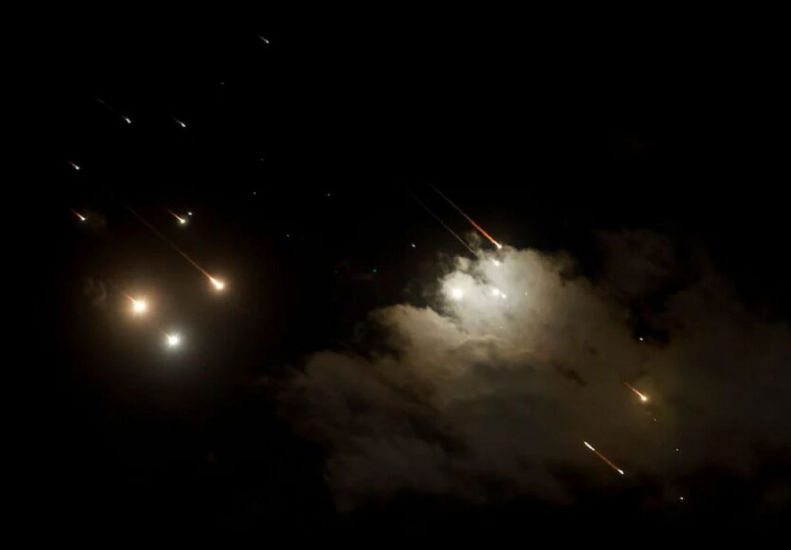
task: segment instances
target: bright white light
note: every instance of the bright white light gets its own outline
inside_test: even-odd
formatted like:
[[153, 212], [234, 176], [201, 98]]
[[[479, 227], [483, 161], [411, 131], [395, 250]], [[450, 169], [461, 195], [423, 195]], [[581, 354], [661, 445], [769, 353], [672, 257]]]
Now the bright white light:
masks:
[[188, 216], [192, 216], [193, 214], [190, 210], [188, 213]]
[[451, 297], [455, 300], [459, 300], [463, 299], [464, 295], [464, 294], [462, 290], [458, 288], [453, 288], [450, 293]]
[[225, 287], [225, 283], [212, 277], [210, 277], [210, 281], [212, 285], [217, 289], [215, 290], [222, 291]]
[[618, 473], [621, 475], [625, 475], [625, 472], [623, 470], [619, 469], [617, 469]]
[[181, 337], [177, 334], [173, 334], [171, 335], [166, 335], [166, 342], [168, 346], [168, 347], [172, 348], [177, 347], [180, 345], [181, 341]]
[[137, 314], [141, 314], [145, 313], [148, 309], [148, 305], [146, 301], [142, 299], [132, 299], [132, 309], [133, 313]]
[[493, 262], [496, 267], [500, 267], [501, 266], [501, 262], [499, 260], [493, 259]]
[[584, 445], [590, 450], [595, 452], [595, 448], [587, 442], [584, 442]]
[[123, 117], [125, 121], [129, 124], [131, 124], [132, 121], [131, 120], [129, 117]]
[[496, 245], [498, 249], [499, 250], [500, 250], [504, 247], [501, 244], [497, 243]]
[[494, 297], [499, 297], [503, 299], [507, 299], [507, 295], [503, 293], [503, 292], [496, 288], [492, 288], [491, 293]]

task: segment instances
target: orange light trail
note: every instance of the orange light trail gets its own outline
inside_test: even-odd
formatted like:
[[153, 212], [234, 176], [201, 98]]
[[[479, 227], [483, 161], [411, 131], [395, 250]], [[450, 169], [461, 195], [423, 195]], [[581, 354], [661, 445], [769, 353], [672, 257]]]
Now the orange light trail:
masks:
[[72, 209], [71, 211], [73, 212], [78, 219], [82, 222], [86, 221], [87, 218], [83, 216], [79, 213], [76, 211]]
[[598, 451], [590, 444], [586, 441], [583, 441], [584, 445], [597, 456], [615, 471], [621, 475], [625, 475], [625, 472], [621, 469], [617, 467], [614, 463], [601, 453]]
[[633, 386], [630, 384], [624, 381], [624, 385], [634, 393], [637, 395], [640, 400], [644, 403], [648, 402], [649, 400], [648, 396], [644, 394], [639, 391]]
[[167, 244], [207, 278], [212, 285], [218, 290], [223, 290], [225, 286], [225, 283], [216, 279], [173, 243], [168, 239], [132, 208], [123, 203], [121, 204], [131, 213], [163, 241]]
[[443, 198], [453, 207], [466, 219], [472, 224], [475, 229], [476, 229], [493, 244], [499, 249], [502, 249], [502, 245], [497, 241], [468, 215], [457, 205], [438, 189], [433, 185], [429, 183], [433, 190]]
[[168, 209], [167, 210], [180, 224], [184, 225], [188, 222], [187, 221], [186, 219], [179, 216], [172, 211]]
[[433, 217], [450, 233], [468, 250], [474, 255], [478, 257], [478, 253], [463, 239], [452, 229], [420, 199], [408, 189], [405, 188], [405, 191], [423, 208]]

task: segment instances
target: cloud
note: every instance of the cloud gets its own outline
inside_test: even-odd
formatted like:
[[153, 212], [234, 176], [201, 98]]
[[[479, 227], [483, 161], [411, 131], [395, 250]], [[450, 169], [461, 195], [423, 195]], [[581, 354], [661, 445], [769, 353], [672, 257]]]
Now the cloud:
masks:
[[[452, 495], [479, 502], [525, 495], [564, 502], [575, 498], [573, 478], [604, 486], [655, 476], [675, 479], [712, 464], [748, 474], [757, 462], [756, 450], [788, 448], [791, 405], [787, 368], [791, 363], [791, 332], [788, 325], [765, 322], [738, 301], [726, 281], [701, 261], [696, 276], [663, 296], [660, 306], [648, 313], [644, 322], [669, 335], [667, 341], [638, 340], [633, 333], [628, 301], [665, 285], [678, 270], [674, 249], [663, 237], [646, 232], [603, 235], [606, 274], [597, 285], [579, 274], [571, 257], [509, 248], [473, 260], [459, 258], [438, 283], [432, 308], [401, 304], [373, 312], [365, 325], [379, 334], [379, 346], [351, 351], [323, 351], [310, 357], [279, 395], [283, 414], [301, 434], [322, 443], [327, 451], [326, 476], [341, 509], [406, 492]], [[582, 445], [589, 440], [628, 473], [621, 479]], [[627, 382], [651, 397], [645, 404], [625, 386]]]

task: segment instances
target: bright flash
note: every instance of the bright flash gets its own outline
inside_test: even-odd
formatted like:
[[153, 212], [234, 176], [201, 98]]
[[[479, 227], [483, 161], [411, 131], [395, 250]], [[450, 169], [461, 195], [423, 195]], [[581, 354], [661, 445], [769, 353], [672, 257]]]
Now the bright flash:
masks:
[[458, 288], [453, 288], [450, 293], [451, 297], [455, 300], [459, 300], [463, 299], [464, 295], [463, 291], [462, 290]]
[[170, 335], [166, 335], [166, 342], [168, 346], [168, 347], [173, 348], [177, 347], [180, 345], [181, 341], [181, 337], [177, 334], [168, 334]]
[[214, 286], [216, 290], [221, 291], [225, 288], [225, 283], [212, 277], [210, 277], [210, 281], [213, 286]]
[[507, 298], [507, 295], [500, 290], [496, 288], [492, 288], [491, 294], [495, 297], [499, 297], [505, 299]]
[[496, 267], [500, 267], [501, 266], [501, 262], [498, 260], [494, 259], [493, 262]]
[[595, 448], [587, 442], [584, 442], [584, 445], [590, 450], [594, 452], [595, 452]]
[[142, 299], [132, 299], [132, 309], [133, 313], [137, 314], [141, 314], [145, 313], [148, 309], [148, 305], [146, 301]]
[[72, 162], [69, 162], [76, 171], [78, 171], [80, 170], [80, 166]]
[[125, 121], [129, 124], [133, 123], [132, 122], [130, 118], [128, 117], [123, 117]]

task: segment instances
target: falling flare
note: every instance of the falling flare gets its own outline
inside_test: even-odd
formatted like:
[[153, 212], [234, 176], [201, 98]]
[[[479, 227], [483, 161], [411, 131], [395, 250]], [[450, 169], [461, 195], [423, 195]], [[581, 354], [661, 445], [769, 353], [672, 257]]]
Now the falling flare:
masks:
[[436, 214], [422, 201], [413, 193], [407, 189], [404, 190], [423, 208], [433, 217], [467, 249], [475, 256], [479, 254], [463, 239], [452, 229]]
[[77, 171], [81, 170], [80, 169], [80, 166], [70, 161], [69, 160], [69, 164]]
[[641, 402], [646, 403], [649, 401], [649, 397], [646, 395], [637, 390], [635, 387], [630, 384], [624, 381], [624, 385], [629, 389], [636, 395], [637, 395]]
[[125, 116], [123, 117], [122, 118], [128, 123], [126, 124], [131, 124], [132, 122], [130, 118]]
[[595, 454], [603, 461], [614, 470], [621, 475], [625, 475], [624, 471], [618, 467], [611, 461], [601, 453], [598, 451], [590, 444], [586, 441], [583, 441], [584, 445], [591, 451]]
[[184, 122], [180, 120], [175, 117], [171, 117], [181, 128], [185, 128], [188, 126]]
[[498, 242], [487, 232], [470, 217], [457, 205], [438, 189], [433, 184], [429, 184], [432, 189], [449, 203], [453, 207], [466, 219], [485, 237], [500, 250], [504, 247]]
[[220, 291], [224, 290], [226, 284], [222, 281], [210, 276], [209, 278], [211, 283], [215, 288], [216, 290]]
[[76, 211], [72, 209], [72, 211], [75, 215], [81, 222], [84, 222], [88, 219]]
[[168, 347], [173, 348], [177, 347], [181, 344], [181, 339], [180, 335], [176, 334], [166, 334], [166, 342]]
[[169, 213], [177, 220], [179, 224], [184, 225], [188, 222], [187, 221], [186, 219], [179, 216], [172, 211], [168, 210]]
[[120, 203], [142, 223], [147, 227], [158, 237], [167, 244], [207, 278], [214, 285], [217, 290], [221, 290], [225, 287], [225, 283], [216, 280], [204, 269], [172, 242], [168, 239], [144, 218], [133, 209], [124, 203]]
[[136, 315], [141, 315], [145, 314], [148, 310], [148, 304], [146, 300], [141, 298], [134, 298], [127, 296], [131, 302], [132, 313]]

